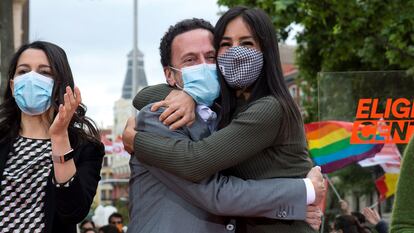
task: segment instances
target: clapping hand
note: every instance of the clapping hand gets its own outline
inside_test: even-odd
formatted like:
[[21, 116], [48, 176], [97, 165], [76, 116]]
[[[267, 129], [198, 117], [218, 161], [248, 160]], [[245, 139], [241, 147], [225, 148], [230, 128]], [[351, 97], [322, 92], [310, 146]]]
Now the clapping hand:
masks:
[[58, 135], [67, 134], [67, 129], [72, 118], [76, 110], [80, 104], [81, 102], [81, 96], [79, 88], [77, 87], [74, 88], [74, 94], [72, 90], [68, 85], [66, 88], [66, 92], [64, 95], [64, 104], [60, 104], [59, 106], [58, 113], [53, 122], [49, 130], [50, 135]]

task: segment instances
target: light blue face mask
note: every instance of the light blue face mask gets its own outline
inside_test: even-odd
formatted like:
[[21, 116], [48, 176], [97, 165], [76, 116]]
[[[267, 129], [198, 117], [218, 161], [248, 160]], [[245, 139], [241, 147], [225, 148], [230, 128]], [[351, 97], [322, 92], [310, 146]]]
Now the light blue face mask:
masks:
[[33, 71], [19, 76], [14, 78], [14, 97], [17, 104], [21, 111], [29, 115], [39, 115], [45, 112], [50, 108], [51, 104], [51, 98], [54, 82], [54, 80]]
[[208, 64], [204, 63], [196, 65], [182, 68], [181, 70], [171, 67], [173, 69], [182, 72], [183, 87], [182, 89], [192, 97], [196, 102], [198, 104], [209, 106], [213, 104], [215, 99], [220, 95], [220, 85], [217, 74], [216, 64]]

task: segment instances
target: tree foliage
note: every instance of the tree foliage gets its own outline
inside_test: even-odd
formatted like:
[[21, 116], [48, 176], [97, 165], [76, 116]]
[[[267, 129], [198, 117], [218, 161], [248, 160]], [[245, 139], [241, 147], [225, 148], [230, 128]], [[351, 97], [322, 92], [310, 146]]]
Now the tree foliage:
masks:
[[270, 16], [277, 31], [280, 41], [286, 40], [294, 24], [302, 25], [303, 29], [296, 37], [298, 45], [296, 62], [300, 73], [300, 78], [307, 81], [311, 88], [309, 88], [311, 98], [303, 104], [308, 113], [307, 121], [317, 121], [317, 72], [398, 70], [405, 70], [414, 71], [414, 10], [414, 1], [398, 0], [218, 0], [218, 4], [230, 7], [241, 5], [261, 8]]

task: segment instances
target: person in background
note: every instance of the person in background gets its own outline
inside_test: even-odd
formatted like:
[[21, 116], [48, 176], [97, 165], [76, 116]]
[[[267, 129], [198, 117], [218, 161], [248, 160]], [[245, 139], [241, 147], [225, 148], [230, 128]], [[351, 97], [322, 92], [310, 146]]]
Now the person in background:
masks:
[[[340, 200], [340, 202], [339, 202], [342, 215], [343, 216], [351, 216], [355, 218], [358, 222], [361, 227], [365, 229], [365, 231], [370, 232], [372, 232], [371, 226], [372, 227], [379, 233], [388, 233], [388, 226], [386, 222], [382, 220], [381, 219], [377, 211], [369, 208], [368, 207], [364, 208], [362, 213], [358, 212], [352, 212], [348, 202], [345, 200]], [[369, 226], [365, 223], [367, 222], [372, 225]]]
[[388, 233], [388, 224], [383, 220], [381, 218], [378, 212], [378, 211], [372, 209], [368, 207], [367, 207], [363, 209], [363, 214], [365, 217], [366, 221], [370, 223], [375, 229], [378, 233]]
[[95, 225], [93, 221], [89, 219], [86, 219], [80, 223], [79, 228], [80, 231], [83, 232], [86, 230], [91, 229], [95, 229]]
[[122, 233], [123, 231], [123, 216], [119, 213], [113, 213], [109, 216], [108, 221], [109, 225], [115, 226], [118, 229], [119, 233]]
[[400, 175], [398, 181], [392, 214], [390, 230], [391, 233], [399, 233], [414, 232], [414, 200], [413, 196], [414, 192], [414, 181], [413, 177], [414, 171], [414, 135], [405, 149], [402, 161]]
[[9, 67], [7, 83], [1, 85], [7, 85], [4, 101], [0, 107], [0, 232], [42, 232], [77, 233], [76, 225], [84, 219], [89, 212], [100, 178], [100, 171], [104, 154], [104, 147], [100, 140], [99, 132], [93, 121], [85, 116], [86, 108], [81, 102], [81, 92], [75, 85], [70, 67], [64, 50], [55, 44], [42, 41], [35, 42], [21, 46], [13, 56]]
[[351, 209], [349, 205], [348, 201], [347, 201], [343, 199], [339, 201], [341, 213], [343, 215], [352, 215]]
[[91, 228], [88, 228], [82, 231], [80, 232], [83, 233], [98, 233], [95, 229]]
[[119, 229], [115, 226], [110, 224], [108, 225], [106, 225], [100, 228], [99, 229], [98, 233], [119, 233]]
[[371, 225], [370, 227], [368, 222], [367, 224], [366, 218], [363, 213], [353, 211], [352, 213], [351, 211], [351, 215], [354, 216], [361, 225], [367, 232], [372, 233], [374, 232], [371, 227]]
[[368, 231], [364, 229], [358, 221], [355, 216], [349, 215], [341, 215], [335, 218], [334, 226], [334, 230], [330, 233], [369, 233]]

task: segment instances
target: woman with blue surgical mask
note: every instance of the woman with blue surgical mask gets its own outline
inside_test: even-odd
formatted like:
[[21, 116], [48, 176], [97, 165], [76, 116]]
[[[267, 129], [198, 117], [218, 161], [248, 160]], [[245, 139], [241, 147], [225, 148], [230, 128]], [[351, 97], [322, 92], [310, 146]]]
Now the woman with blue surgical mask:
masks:
[[9, 67], [7, 89], [0, 107], [0, 232], [63, 232], [72, 233], [76, 232], [76, 224], [82, 221], [88, 213], [100, 178], [100, 170], [104, 152], [103, 146], [100, 141], [99, 132], [92, 120], [85, 116], [86, 108], [81, 102], [81, 95], [79, 88], [75, 87], [70, 67], [64, 50], [50, 42], [37, 41], [23, 46], [14, 54]]

